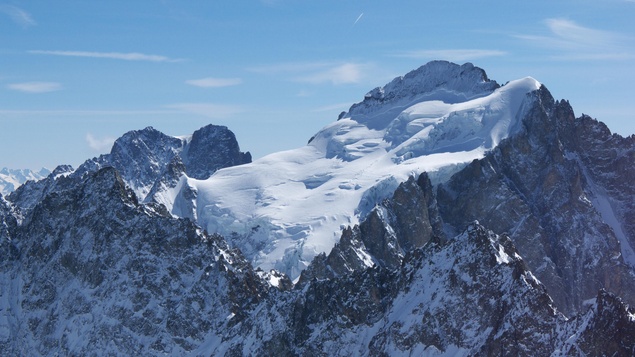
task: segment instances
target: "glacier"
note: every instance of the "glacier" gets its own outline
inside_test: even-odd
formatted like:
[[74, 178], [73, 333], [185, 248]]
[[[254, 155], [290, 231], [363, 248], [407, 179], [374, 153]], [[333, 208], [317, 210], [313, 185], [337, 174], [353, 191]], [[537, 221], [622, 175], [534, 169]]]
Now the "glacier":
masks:
[[[501, 141], [518, 131], [530, 98], [527, 94], [540, 88], [541, 83], [529, 77], [509, 82], [502, 86], [488, 79], [482, 70], [468, 63], [461, 66], [443, 61], [435, 61], [368, 93], [362, 102], [354, 105], [335, 122], [321, 129], [306, 146], [265, 156], [249, 164], [225, 168], [204, 180], [190, 178], [171, 189], [176, 191], [185, 186], [197, 193], [194, 216], [203, 228], [227, 237], [231, 244], [239, 248], [254, 265], [266, 271], [273, 269], [283, 272], [295, 281], [316, 255], [329, 252], [339, 239], [343, 228], [357, 224], [378, 203], [392, 194], [400, 182], [421, 172], [427, 172], [434, 184], [444, 181], [471, 161], [481, 158]], [[179, 196], [178, 192], [163, 192], [163, 202], [172, 213], [180, 212], [180, 205], [170, 204], [169, 198]]]

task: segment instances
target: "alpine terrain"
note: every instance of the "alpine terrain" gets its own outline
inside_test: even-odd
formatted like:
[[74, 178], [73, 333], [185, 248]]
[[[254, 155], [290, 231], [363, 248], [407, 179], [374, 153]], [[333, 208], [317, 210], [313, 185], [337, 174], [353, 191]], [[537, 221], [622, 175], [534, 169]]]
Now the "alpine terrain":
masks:
[[241, 151], [233, 133], [227, 127], [208, 125], [188, 136], [170, 137], [150, 127], [122, 135], [108, 154], [88, 160], [76, 169], [64, 164], [0, 197], [0, 349], [8, 356], [40, 355], [361, 356], [635, 356], [635, 263], [635, 138], [612, 134], [604, 124], [586, 115], [577, 117], [567, 100], [555, 100], [545, 86], [529, 77], [498, 84], [475, 65], [433, 61], [373, 91], [309, 139], [305, 147], [269, 155], [252, 162], [250, 153]]
[[29, 180], [39, 180], [47, 176], [51, 173], [47, 168], [43, 168], [36, 172], [28, 169], [10, 169], [5, 167], [0, 170], [0, 194], [7, 195], [13, 191], [22, 184]]

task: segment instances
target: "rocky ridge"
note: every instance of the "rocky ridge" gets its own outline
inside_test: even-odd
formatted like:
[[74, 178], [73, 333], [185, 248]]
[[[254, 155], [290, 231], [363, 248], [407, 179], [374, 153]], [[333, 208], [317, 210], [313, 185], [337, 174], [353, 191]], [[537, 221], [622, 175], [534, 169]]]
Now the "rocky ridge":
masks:
[[3, 238], [2, 245], [15, 253], [4, 254], [0, 280], [3, 288], [0, 298], [0, 344], [5, 355], [68, 355], [117, 354], [122, 355], [181, 354], [198, 346], [211, 336], [220, 335], [223, 328], [240, 319], [267, 294], [267, 285], [238, 252], [229, 248], [221, 237], [204, 233], [189, 220], [172, 218], [161, 205], [141, 204], [114, 168], [105, 168], [78, 178], [61, 178], [58, 191], [50, 194], [35, 206], [31, 215], [19, 226], [10, 227], [10, 239]]
[[[373, 264], [349, 264], [349, 269], [334, 275], [307, 274], [294, 288], [283, 276], [276, 288], [269, 284], [274, 275], [253, 269], [238, 251], [229, 248], [221, 236], [205, 234], [189, 220], [173, 218], [161, 205], [139, 203], [114, 168], [105, 168], [80, 178], [59, 178], [61, 190], [44, 198], [21, 225], [9, 224], [10, 241], [3, 236], [3, 246], [15, 252], [5, 260], [0, 273], [4, 293], [0, 298], [0, 344], [7, 355], [98, 354], [128, 354], [261, 355], [393, 355], [397, 354], [520, 355], [561, 355], [598, 351], [624, 353], [634, 346], [629, 334], [635, 329], [635, 313], [614, 295], [602, 290], [586, 312], [569, 321], [555, 308], [546, 288], [533, 276], [508, 235], [498, 235], [474, 221], [457, 237], [437, 236], [435, 228], [414, 238], [412, 231], [390, 232], [400, 245], [385, 245], [388, 225], [379, 228], [380, 224], [413, 217], [418, 225], [438, 226], [434, 194], [425, 177], [403, 183], [399, 192], [375, 211], [390, 211], [390, 215], [368, 219], [376, 229], [353, 228], [364, 247], [382, 246], [388, 249], [362, 248]], [[325, 269], [337, 269], [336, 248], [326, 260]], [[405, 207], [416, 202], [425, 210], [408, 209], [398, 212], [388, 207]], [[7, 204], [3, 205], [2, 217], [11, 216]]]
[[[0, 347], [8, 355], [162, 354], [221, 355], [529, 355], [631, 355], [635, 348], [635, 311], [627, 306], [633, 298], [633, 270], [628, 248], [632, 240], [633, 165], [634, 139], [612, 135], [604, 125], [585, 116], [576, 119], [567, 101], [555, 101], [544, 87], [528, 94], [519, 113], [523, 114], [518, 131], [444, 182], [434, 184], [425, 172], [398, 183], [388, 198], [376, 197], [358, 224], [345, 228], [333, 250], [316, 256], [294, 286], [283, 273], [258, 270], [221, 236], [196, 226], [196, 191], [182, 180], [191, 158], [187, 138], [166, 138], [150, 129], [131, 133], [110, 158], [89, 160], [81, 170], [60, 169], [46, 180], [27, 184], [6, 199], [0, 197]], [[481, 70], [464, 64], [461, 69], [486, 87], [465, 94], [486, 93], [492, 85]], [[181, 185], [170, 208], [153, 198]], [[215, 170], [213, 163], [190, 172]], [[126, 175], [151, 178], [133, 182]], [[121, 170], [107, 160], [130, 166]], [[323, 182], [304, 182], [313, 188]]]
[[[110, 153], [86, 161], [75, 170], [67, 165], [58, 166], [46, 179], [35, 182], [29, 182], [29, 186], [12, 193], [9, 199], [18, 207], [27, 211], [50, 192], [55, 191], [55, 179], [61, 175], [70, 175], [74, 177], [81, 177], [85, 174], [95, 172], [104, 167], [112, 167], [118, 170], [122, 178], [135, 192], [139, 200], [147, 202], [156, 202], [166, 204], [170, 210], [174, 204], [173, 199], [167, 200], [160, 194], [177, 186], [181, 178], [184, 174], [197, 179], [205, 179], [221, 168], [244, 164], [251, 162], [251, 155], [247, 152], [241, 152], [234, 134], [226, 126], [208, 125], [194, 132], [190, 137], [171, 137], [151, 127], [140, 130], [130, 131], [115, 141]], [[190, 212], [190, 218], [194, 217]]]
[[635, 199], [634, 187], [628, 178], [635, 174], [635, 139], [611, 135], [603, 124], [584, 116], [576, 120], [571, 107], [567, 101], [555, 101], [546, 88], [542, 88], [533, 94], [532, 107], [523, 121], [523, 130], [517, 135], [503, 142], [482, 160], [475, 161], [438, 188], [438, 201], [443, 221], [459, 230], [475, 218], [494, 231], [509, 234], [535, 274], [547, 287], [559, 308], [569, 314], [579, 311], [584, 301], [593, 298], [601, 287], [626, 297], [630, 304], [635, 303], [635, 280], [632, 249], [635, 237], [629, 233], [632, 228], [632, 203]]

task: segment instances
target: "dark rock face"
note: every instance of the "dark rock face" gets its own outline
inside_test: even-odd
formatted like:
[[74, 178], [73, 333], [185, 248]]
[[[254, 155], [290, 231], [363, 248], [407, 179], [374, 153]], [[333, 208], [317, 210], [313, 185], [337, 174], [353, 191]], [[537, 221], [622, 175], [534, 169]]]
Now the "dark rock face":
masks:
[[27, 181], [15, 191], [14, 191], [6, 198], [15, 205], [25, 211], [27, 211], [34, 207], [35, 205], [49, 193], [54, 191], [56, 188], [56, 178], [71, 173], [73, 170], [72, 166], [68, 165], [59, 165], [44, 179], [36, 181]]
[[492, 355], [548, 355], [555, 341], [551, 336], [555, 326], [565, 320], [554, 309], [544, 288], [527, 269], [508, 237], [496, 235], [477, 224], [473, 224], [463, 233], [445, 244], [431, 244], [412, 254], [406, 262], [403, 271], [409, 286], [393, 303], [392, 313], [401, 315], [400, 319], [389, 325], [371, 341], [370, 350], [384, 350], [388, 354], [389, 346], [396, 346], [398, 351], [411, 351], [419, 344], [443, 351], [455, 349], [465, 354]]
[[248, 152], [245, 153], [240, 151], [239, 146], [234, 134], [224, 126], [208, 125], [194, 132], [186, 150], [186, 154], [183, 161], [186, 163], [188, 176], [197, 179], [206, 179], [219, 169], [244, 164], [251, 162], [251, 154]]
[[416, 181], [413, 177], [398, 186], [391, 199], [384, 201], [380, 207], [376, 207], [359, 226], [345, 229], [339, 242], [332, 250], [329, 255], [319, 255], [302, 274], [299, 281], [301, 283], [315, 278], [319, 279], [332, 278], [376, 266], [380, 266], [393, 270], [399, 268], [406, 253], [423, 246], [434, 237], [438, 238], [442, 236], [442, 223], [437, 210], [435, 196], [428, 175], [423, 172]]
[[[551, 355], [592, 354], [599, 351], [606, 355], [622, 354], [635, 346], [628, 335], [635, 325], [632, 313], [622, 303], [599, 303], [608, 299], [600, 293], [596, 301], [602, 306], [574, 319], [568, 320], [556, 310], [544, 286], [531, 274], [509, 237], [497, 235], [475, 222], [458, 236], [447, 241], [431, 240], [421, 248], [410, 251], [399, 268], [393, 270], [379, 266], [357, 270], [331, 278], [306, 280], [290, 292], [270, 294], [271, 298], [246, 320], [229, 331], [226, 340], [212, 352], [230, 351], [229, 356], [247, 352], [257, 355], [340, 355], [388, 356], [397, 354], [502, 355], [535, 356]], [[604, 336], [604, 329], [617, 332], [615, 336]]]
[[143, 200], [147, 194], [147, 189], [165, 172], [165, 168], [178, 153], [182, 151], [185, 144], [183, 140], [163, 134], [150, 126], [142, 130], [128, 132], [116, 140], [109, 155], [100, 157], [100, 167], [111, 166], [117, 169], [125, 180], [135, 191], [144, 193], [138, 197]]
[[587, 313], [579, 317], [575, 321], [577, 329], [573, 339], [568, 340], [562, 351], [567, 355], [574, 355], [582, 351], [589, 355], [608, 355], [607, 351], [612, 351], [611, 355], [620, 356], [631, 356], [635, 351], [635, 310], [631, 309], [618, 297], [602, 289], [598, 294], [594, 304], [590, 307]]
[[10, 259], [20, 253], [17, 250], [13, 241], [13, 236], [17, 227], [17, 220], [9, 203], [0, 194], [0, 257], [2, 258], [0, 261], [0, 267], [9, 264]]
[[[402, 353], [448, 353], [458, 355], [517, 355], [522, 356], [571, 354], [571, 341], [589, 335], [596, 339], [575, 351], [582, 353], [602, 351], [606, 354], [622, 353], [635, 345], [627, 337], [621, 346], [614, 344], [620, 337], [608, 336], [600, 342], [604, 330], [579, 321], [586, 315], [568, 321], [556, 309], [546, 289], [532, 274], [509, 237], [497, 235], [477, 223], [470, 224], [464, 233], [450, 239], [439, 230], [433, 229], [433, 234], [423, 245], [407, 250], [392, 250], [392, 254], [386, 254], [387, 249], [374, 249], [369, 247], [401, 246], [397, 242], [405, 241], [403, 233], [390, 230], [395, 215], [403, 222], [427, 221], [430, 226], [442, 227], [432, 189], [426, 189], [427, 176], [423, 175], [415, 186], [412, 179], [400, 186], [393, 198], [374, 210], [360, 226], [344, 230], [340, 243], [327, 255], [318, 256], [301, 277], [296, 287], [301, 291], [295, 299], [293, 314], [285, 318], [292, 321], [294, 335], [286, 336], [298, 344], [299, 355], [336, 355], [355, 354], [385, 356]], [[605, 311], [603, 325], [616, 326], [608, 330], [627, 334], [635, 324], [632, 314], [622, 303], [620, 308]], [[421, 209], [407, 209], [397, 215], [394, 208], [404, 205], [404, 197], [418, 197], [412, 191], [416, 186], [429, 204]], [[400, 257], [399, 264], [394, 264], [394, 257]], [[359, 229], [370, 225], [376, 228]], [[265, 348], [265, 354], [274, 352]], [[367, 336], [361, 343], [360, 336]]]
[[229, 249], [222, 238], [204, 234], [188, 220], [174, 219], [150, 205], [140, 205], [114, 169], [106, 168], [81, 178], [68, 178], [67, 190], [50, 194], [35, 207], [31, 216], [18, 227], [12, 226], [12, 242], [18, 254], [6, 255], [3, 248], [2, 286], [11, 288], [1, 292], [4, 309], [0, 320], [3, 330], [0, 343], [4, 355], [90, 354], [95, 353], [128, 355], [181, 354], [196, 348], [207, 338], [219, 334], [220, 330], [243, 319], [253, 305], [262, 300], [268, 294], [265, 284], [238, 252]]
[[[151, 127], [126, 133], [120, 138], [116, 140], [110, 153], [88, 160], [72, 173], [72, 177], [81, 177], [89, 173], [93, 173], [105, 167], [113, 167], [119, 172], [123, 180], [133, 189], [139, 200], [153, 203], [158, 192], [176, 187], [181, 175], [185, 173], [196, 179], [206, 179], [219, 169], [251, 162], [251, 155], [240, 151], [235, 135], [225, 126], [208, 125], [196, 131], [189, 140], [168, 136]], [[60, 166], [44, 180], [28, 183], [9, 196], [9, 200], [24, 211], [28, 211], [43, 197], [56, 189], [55, 179], [60, 175], [69, 172], [70, 166]], [[188, 218], [191, 214], [182, 216]]]
[[559, 309], [571, 315], [579, 311], [584, 301], [593, 297], [601, 287], [628, 298], [628, 302], [635, 303], [635, 281], [632, 267], [633, 261], [627, 254], [630, 249], [621, 249], [620, 242], [627, 244], [635, 239], [631, 232], [634, 196], [632, 181], [625, 181], [635, 170], [635, 146], [632, 138], [622, 138], [608, 133], [604, 125], [588, 118], [574, 119], [573, 111], [567, 102], [555, 102], [545, 87], [534, 93], [533, 104], [523, 122], [524, 130], [519, 134], [503, 142], [484, 159], [475, 161], [438, 188], [438, 204], [444, 221], [459, 230], [473, 220], [478, 220], [495, 232], [508, 232], [531, 269], [546, 286]]

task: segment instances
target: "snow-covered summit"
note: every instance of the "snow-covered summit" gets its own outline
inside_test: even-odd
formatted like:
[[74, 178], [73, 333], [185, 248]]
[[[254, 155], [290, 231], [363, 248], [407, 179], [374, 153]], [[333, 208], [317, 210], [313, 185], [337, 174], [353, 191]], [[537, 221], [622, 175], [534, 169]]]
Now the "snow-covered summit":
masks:
[[266, 270], [275, 268], [295, 279], [317, 254], [330, 251], [340, 237], [342, 228], [358, 223], [378, 202], [391, 195], [399, 183], [406, 180], [408, 176], [427, 171], [434, 183], [442, 182], [467, 163], [482, 156], [501, 141], [518, 130], [527, 102], [533, 100], [527, 94], [538, 89], [541, 85], [531, 77], [513, 81], [501, 87], [486, 78], [484, 71], [470, 64], [461, 66], [445, 62], [432, 62], [369, 93], [361, 103], [352, 106], [347, 115], [319, 131], [307, 146], [266, 156], [250, 164], [221, 170], [206, 180], [187, 179], [187, 185], [178, 185], [197, 192], [195, 215], [201, 225], [211, 232], [218, 232], [229, 238], [256, 265]]
[[499, 87], [496, 81], [489, 80], [484, 70], [469, 63], [460, 65], [445, 61], [432, 61], [405, 75], [396, 78], [384, 86], [375, 88], [366, 94], [363, 101], [353, 105], [343, 117], [349, 117], [374, 129], [385, 125], [385, 119], [418, 102], [438, 100], [448, 104], [462, 102], [489, 94]]

